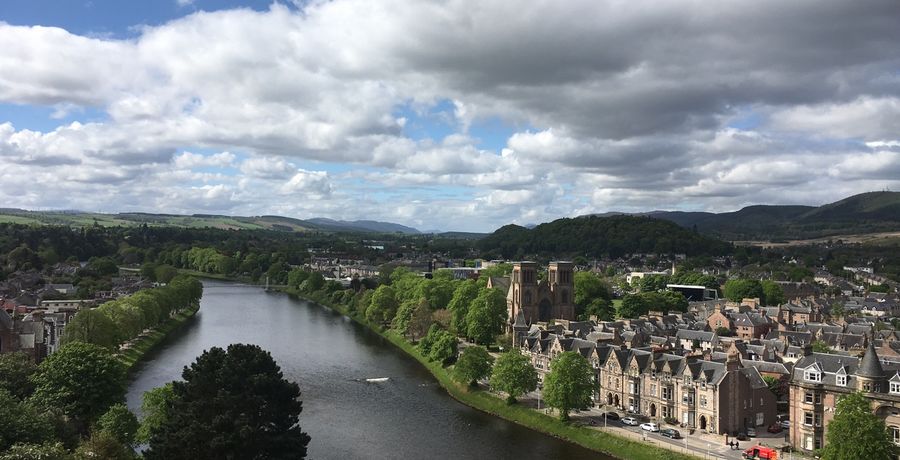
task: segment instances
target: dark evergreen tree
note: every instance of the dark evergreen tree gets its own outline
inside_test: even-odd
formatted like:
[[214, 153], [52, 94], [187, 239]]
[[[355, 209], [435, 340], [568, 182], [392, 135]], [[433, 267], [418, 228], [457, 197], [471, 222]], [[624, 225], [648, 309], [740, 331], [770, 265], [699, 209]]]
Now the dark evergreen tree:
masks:
[[298, 423], [302, 406], [298, 384], [285, 379], [279, 367], [269, 353], [256, 345], [232, 344], [225, 350], [215, 347], [205, 352], [183, 371], [183, 381], [173, 382], [172, 406], [168, 412], [168, 418], [151, 434], [149, 448], [145, 453], [147, 459], [305, 459], [309, 436], [302, 431]]

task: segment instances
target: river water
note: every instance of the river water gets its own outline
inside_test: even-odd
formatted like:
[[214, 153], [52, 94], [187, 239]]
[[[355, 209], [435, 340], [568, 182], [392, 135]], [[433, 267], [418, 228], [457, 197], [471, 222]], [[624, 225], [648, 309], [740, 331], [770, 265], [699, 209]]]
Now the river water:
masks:
[[[205, 280], [200, 311], [191, 323], [174, 334], [142, 363], [135, 373], [127, 394], [128, 406], [138, 412], [142, 392], [180, 378], [181, 370], [205, 350], [213, 346], [225, 347], [231, 343], [255, 343], [272, 353], [286, 377], [300, 385], [303, 404], [300, 425], [311, 437], [308, 459], [609, 459], [601, 455], [472, 409], [452, 399], [422, 366], [376, 334], [329, 309], [279, 293], [269, 293], [257, 287]], [[363, 383], [359, 379], [389, 377], [385, 383]]]

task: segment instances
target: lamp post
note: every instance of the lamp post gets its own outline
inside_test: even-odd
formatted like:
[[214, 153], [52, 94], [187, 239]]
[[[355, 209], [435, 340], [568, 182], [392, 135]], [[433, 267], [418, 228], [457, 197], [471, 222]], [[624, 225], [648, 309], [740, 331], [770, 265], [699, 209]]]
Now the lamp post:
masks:
[[710, 444], [711, 443], [707, 442], [707, 448], [706, 457], [708, 458], [710, 455]]

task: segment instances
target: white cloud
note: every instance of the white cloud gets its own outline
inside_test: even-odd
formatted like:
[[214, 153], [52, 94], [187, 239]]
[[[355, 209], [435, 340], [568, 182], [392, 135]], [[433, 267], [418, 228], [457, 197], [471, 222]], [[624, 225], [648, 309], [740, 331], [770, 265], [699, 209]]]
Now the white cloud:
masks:
[[[863, 9], [851, 4], [822, 5], [815, 0], [744, 2], [721, 5], [697, 1], [666, 0], [647, 4], [585, 0], [533, 2], [525, 12], [516, 2], [422, 2], [339, 0], [296, 3], [294, 9], [274, 2], [268, 11], [237, 10], [195, 13], [167, 23], [140, 29], [129, 39], [80, 36], [54, 27], [0, 25], [0, 103], [50, 107], [55, 117], [76, 118], [89, 110], [107, 115], [42, 131], [13, 128], [18, 120], [0, 118], [0, 180], [23, 185], [20, 175], [49, 183], [44, 189], [0, 193], [0, 199], [13, 206], [134, 209], [168, 211], [199, 209], [223, 212], [317, 214], [346, 218], [394, 218], [433, 227], [487, 230], [509, 221], [528, 222], [584, 212], [657, 208], [728, 209], [752, 202], [793, 200], [815, 204], [848, 194], [896, 184], [896, 126], [900, 126], [900, 21], [894, 0], [871, 0]], [[444, 132], [432, 139], [410, 134], [425, 113], [449, 100]], [[493, 119], [509, 129], [507, 143], [495, 151], [478, 143], [480, 124]], [[316, 202], [285, 202], [283, 194], [314, 197]], [[759, 119], [748, 127], [734, 121], [749, 113]], [[148, 190], [170, 190], [157, 201]], [[822, 24], [841, 24], [840, 35]], [[227, 168], [229, 173], [205, 171], [201, 168]], [[193, 2], [176, 0], [180, 8]]]

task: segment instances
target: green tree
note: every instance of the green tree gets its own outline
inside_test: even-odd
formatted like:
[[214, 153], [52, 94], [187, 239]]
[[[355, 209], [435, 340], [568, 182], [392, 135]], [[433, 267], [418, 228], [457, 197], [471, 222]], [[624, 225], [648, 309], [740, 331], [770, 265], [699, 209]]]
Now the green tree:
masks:
[[5, 452], [0, 453], [0, 460], [68, 460], [73, 459], [61, 442], [48, 442], [41, 444], [34, 444], [24, 443], [15, 445]]
[[832, 351], [830, 346], [826, 342], [819, 340], [814, 340], [811, 345], [813, 351], [819, 353], [831, 353]]
[[786, 300], [782, 286], [774, 281], [764, 280], [761, 283], [765, 305], [769, 305], [771, 306], [783, 304]]
[[722, 337], [729, 337], [734, 335], [732, 331], [727, 327], [722, 326], [717, 328], [716, 328], [715, 332], [717, 336]]
[[471, 386], [476, 386], [478, 380], [489, 377], [490, 376], [494, 359], [487, 351], [484, 347], [476, 346], [467, 346], [460, 355], [454, 367], [451, 376], [458, 382]]
[[596, 310], [604, 310], [601, 308], [596, 308], [603, 304], [594, 304], [600, 301], [607, 301], [611, 300], [611, 292], [609, 286], [598, 276], [591, 272], [581, 271], [574, 274], [574, 300], [577, 316], [585, 319], [589, 316], [586, 312], [590, 306], [594, 306]]
[[442, 329], [436, 336], [432, 342], [428, 356], [429, 360], [439, 362], [437, 363], [445, 364], [453, 360], [457, 356], [458, 343], [457, 338], [451, 333]]
[[171, 382], [163, 386], [155, 388], [144, 393], [142, 400], [141, 410], [143, 414], [143, 418], [140, 423], [135, 439], [141, 443], [149, 443], [150, 438], [154, 432], [160, 431], [162, 427], [167, 421], [170, 416], [174, 398], [173, 386]]
[[398, 303], [394, 288], [392, 286], [382, 285], [377, 288], [371, 297], [370, 304], [366, 310], [365, 314], [368, 321], [377, 323], [390, 321], [396, 314]]
[[475, 281], [468, 280], [459, 284], [455, 290], [451, 299], [448, 305], [448, 309], [451, 313], [451, 329], [464, 335], [466, 330], [466, 324], [465, 319], [471, 305], [478, 296], [480, 291], [478, 286]]
[[93, 433], [89, 438], [82, 441], [74, 453], [74, 460], [93, 460], [97, 459], [110, 460], [134, 460], [136, 456], [132, 448], [120, 442], [115, 436], [103, 431]]
[[895, 458], [896, 450], [892, 441], [892, 436], [882, 419], [874, 414], [869, 400], [860, 392], [855, 392], [840, 399], [836, 406], [834, 419], [828, 424], [826, 436], [826, 444], [821, 453], [821, 459], [828, 460], [861, 459], [886, 460]]
[[97, 425], [100, 431], [107, 434], [115, 439], [123, 445], [130, 447], [135, 446], [136, 437], [139, 427], [139, 423], [135, 415], [123, 404], [115, 404], [108, 409], [98, 420]]
[[255, 345], [231, 344], [226, 350], [214, 347], [200, 355], [182, 374], [183, 381], [173, 382], [172, 407], [165, 421], [152, 435], [145, 457], [149, 459], [244, 458], [305, 458], [309, 436], [300, 429], [298, 422], [302, 407], [298, 385], [285, 379], [279, 367], [269, 353]]
[[529, 358], [521, 353], [516, 349], [512, 349], [500, 355], [493, 368], [490, 381], [494, 389], [507, 393], [507, 404], [514, 404], [516, 399], [523, 394], [533, 391], [537, 388], [538, 380], [537, 372], [532, 365]]
[[500, 333], [507, 318], [507, 311], [505, 297], [500, 291], [493, 289], [483, 289], [472, 303], [466, 316], [466, 336], [477, 343], [484, 344], [492, 343], [496, 335]]
[[74, 342], [63, 346], [40, 364], [38, 373], [34, 375], [33, 380], [36, 386], [32, 399], [43, 407], [58, 408], [75, 421], [81, 430], [85, 430], [88, 423], [93, 422], [111, 406], [124, 400], [125, 390], [125, 367], [105, 349], [93, 344]]
[[651, 309], [651, 305], [646, 300], [645, 296], [638, 294], [626, 294], [618, 306], [616, 314], [620, 318], [636, 318], [647, 313]]
[[566, 421], [571, 410], [586, 408], [591, 405], [593, 393], [593, 371], [587, 360], [580, 353], [569, 351], [558, 355], [550, 364], [550, 372], [544, 377], [543, 396], [548, 406], [559, 410], [561, 420]]
[[588, 320], [594, 315], [599, 321], [609, 321], [614, 319], [615, 315], [615, 309], [610, 301], [602, 298], [597, 298], [588, 304], [585, 309], [580, 318], [582, 320]]
[[97, 309], [85, 309], [78, 312], [67, 325], [64, 330], [62, 339], [62, 343], [82, 342], [96, 345], [108, 349], [112, 349], [116, 347], [120, 340], [120, 334], [112, 320]]
[[0, 354], [0, 391], [5, 390], [20, 400], [27, 398], [34, 392], [34, 385], [30, 377], [37, 372], [38, 367], [26, 353], [19, 352]]
[[0, 389], [0, 453], [17, 443], [39, 443], [53, 438], [53, 428], [48, 419], [42, 415], [40, 411], [31, 405], [21, 401], [5, 390]]
[[735, 302], [739, 302], [745, 298], [758, 298], [765, 303], [765, 294], [759, 280], [743, 279], [727, 280], [723, 288], [723, 294], [727, 299]]
[[783, 396], [787, 395], [788, 391], [788, 379], [780, 379], [772, 376], [763, 376], [763, 379], [771, 392], [779, 399]]

